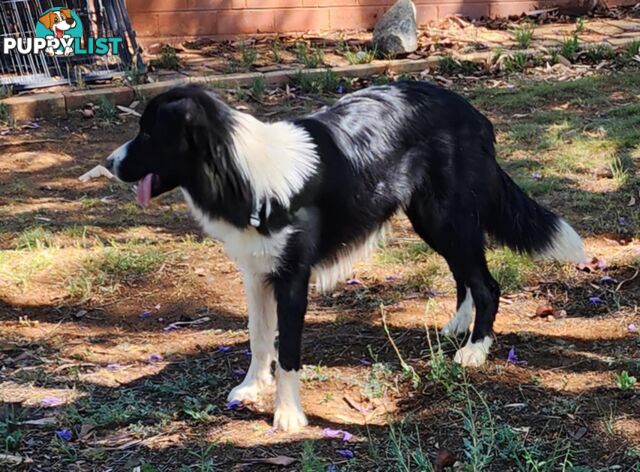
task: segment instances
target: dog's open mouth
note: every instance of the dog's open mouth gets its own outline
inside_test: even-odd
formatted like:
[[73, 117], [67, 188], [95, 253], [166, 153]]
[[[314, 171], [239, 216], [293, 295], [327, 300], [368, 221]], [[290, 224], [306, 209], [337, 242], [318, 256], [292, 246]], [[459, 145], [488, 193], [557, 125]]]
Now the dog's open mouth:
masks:
[[149, 173], [137, 183], [136, 196], [137, 202], [141, 207], [146, 208], [149, 204], [153, 195], [153, 190], [154, 184], [157, 188], [160, 182], [160, 178], [157, 174]]

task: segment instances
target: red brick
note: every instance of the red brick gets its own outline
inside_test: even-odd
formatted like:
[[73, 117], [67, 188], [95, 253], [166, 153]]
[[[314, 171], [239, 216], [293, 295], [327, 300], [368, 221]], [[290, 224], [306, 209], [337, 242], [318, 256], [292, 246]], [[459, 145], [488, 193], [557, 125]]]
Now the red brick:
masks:
[[214, 11], [190, 12], [161, 13], [158, 14], [158, 32], [157, 36], [161, 37], [184, 36], [209, 35], [213, 35], [217, 33], [216, 24], [218, 12]]
[[500, 2], [496, 3], [490, 4], [489, 11], [489, 15], [492, 17], [506, 17], [514, 15], [519, 15], [525, 12], [532, 10], [536, 8], [537, 3], [531, 2]]
[[187, 0], [127, 0], [126, 3], [129, 12], [148, 12], [171, 11], [179, 11], [187, 8]]
[[395, 2], [392, 0], [359, 0], [359, 4], [364, 6], [371, 5], [388, 6], [388, 7], [392, 6]]
[[352, 6], [358, 4], [358, 0], [302, 0], [304, 6], [318, 6], [322, 7], [331, 6]]
[[326, 31], [330, 29], [329, 16], [329, 10], [326, 8], [295, 8], [297, 9], [275, 10], [275, 31], [282, 32]]
[[474, 18], [487, 17], [489, 14], [489, 6], [487, 3], [465, 4], [459, 3], [461, 4], [451, 4], [439, 5], [437, 6], [439, 19], [444, 17], [457, 14]]
[[66, 115], [66, 109], [65, 98], [62, 93], [40, 93], [35, 95], [17, 96], [7, 98], [0, 101], [0, 102], [6, 106], [9, 116], [16, 120], [31, 120], [35, 118], [41, 117], [62, 116]]
[[144, 37], [153, 37], [158, 35], [158, 14], [140, 13], [132, 13], [130, 16], [133, 28], [135, 29], [137, 36]]
[[228, 11], [218, 12], [217, 17], [217, 33], [222, 35], [227, 34], [249, 34], [274, 32], [274, 14], [273, 10], [244, 10], [242, 11]]
[[302, 0], [246, 0], [248, 8], [257, 8], [261, 9], [272, 8], [289, 8], [302, 6]]
[[423, 25], [435, 20], [438, 18], [438, 11], [436, 6], [432, 5], [416, 5], [416, 12], [417, 16], [416, 20], [418, 25]]
[[246, 0], [187, 0], [187, 9], [219, 10], [236, 9], [241, 9], [246, 7]]
[[102, 99], [106, 99], [115, 105], [128, 105], [133, 101], [134, 97], [133, 89], [128, 87], [116, 87], [112, 88], [87, 90], [64, 92], [66, 107], [68, 112], [83, 108], [86, 104], [91, 103], [98, 104]]
[[330, 26], [332, 30], [349, 29], [369, 29], [374, 27], [376, 23], [382, 16], [385, 10], [383, 7], [366, 6], [362, 7], [338, 7], [330, 8]]

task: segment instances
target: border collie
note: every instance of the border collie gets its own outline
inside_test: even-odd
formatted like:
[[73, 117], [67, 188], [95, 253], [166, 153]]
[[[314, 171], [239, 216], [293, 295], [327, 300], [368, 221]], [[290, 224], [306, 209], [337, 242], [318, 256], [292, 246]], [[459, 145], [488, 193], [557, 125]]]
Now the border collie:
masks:
[[105, 164], [122, 182], [137, 182], [137, 201], [144, 207], [154, 198], [179, 186], [192, 212], [207, 234], [221, 241], [242, 272], [248, 302], [250, 343], [253, 355], [246, 379], [229, 393], [229, 400], [253, 402], [273, 383], [272, 362], [277, 360], [274, 427], [293, 432], [308, 424], [299, 398], [299, 372], [301, 365], [301, 342], [310, 282], [324, 292], [348, 276], [353, 260], [374, 248], [384, 223], [399, 209], [404, 210], [418, 235], [446, 259], [457, 285], [457, 311], [442, 331], [450, 336], [468, 332], [475, 304], [475, 321], [469, 341], [455, 354], [455, 361], [467, 367], [484, 364], [492, 341], [492, 327], [499, 303], [500, 288], [488, 270], [485, 255], [485, 234], [518, 251], [561, 261], [582, 262], [586, 259], [581, 239], [567, 222], [529, 198], [496, 163], [493, 127], [489, 120], [458, 95], [425, 82], [406, 81], [359, 90], [304, 118], [267, 124], [226, 105], [213, 93], [198, 86], [177, 87], [152, 99], [141, 116], [139, 134], [113, 152]]

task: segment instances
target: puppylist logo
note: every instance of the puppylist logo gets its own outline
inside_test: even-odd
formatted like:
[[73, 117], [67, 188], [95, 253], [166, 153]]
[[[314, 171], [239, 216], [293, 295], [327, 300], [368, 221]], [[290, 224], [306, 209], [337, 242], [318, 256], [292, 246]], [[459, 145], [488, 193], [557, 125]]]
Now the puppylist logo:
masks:
[[88, 37], [83, 47], [83, 26], [79, 16], [71, 8], [57, 7], [46, 11], [36, 20], [35, 37], [14, 38], [10, 37], [4, 38], [1, 49], [3, 54], [8, 54], [14, 52], [25, 55], [39, 54], [43, 51], [51, 56], [92, 55], [106, 55], [111, 51], [113, 55], [118, 55], [118, 48], [122, 42], [122, 38]]

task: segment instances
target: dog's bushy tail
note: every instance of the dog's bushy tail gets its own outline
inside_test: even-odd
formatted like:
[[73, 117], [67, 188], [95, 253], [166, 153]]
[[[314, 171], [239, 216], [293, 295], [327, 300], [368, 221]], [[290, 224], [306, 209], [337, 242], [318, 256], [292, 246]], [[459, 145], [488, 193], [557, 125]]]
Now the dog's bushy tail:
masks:
[[585, 262], [586, 256], [581, 238], [566, 221], [537, 203], [523, 192], [518, 186], [502, 169], [498, 168], [498, 189], [496, 189], [496, 198], [486, 220], [486, 229], [498, 242], [520, 252], [524, 252], [543, 259], [580, 263]]

